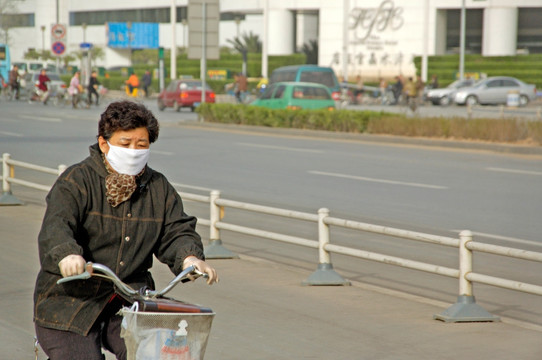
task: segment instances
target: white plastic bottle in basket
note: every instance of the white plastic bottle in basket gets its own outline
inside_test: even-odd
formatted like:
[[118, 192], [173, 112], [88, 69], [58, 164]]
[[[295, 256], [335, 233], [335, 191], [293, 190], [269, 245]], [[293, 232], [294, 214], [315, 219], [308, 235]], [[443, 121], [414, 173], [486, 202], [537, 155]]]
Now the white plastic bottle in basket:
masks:
[[187, 342], [187, 333], [186, 328], [188, 324], [184, 319], [179, 324], [179, 330], [176, 332], [171, 331], [171, 337], [168, 338], [165, 343], [162, 347], [160, 351], [160, 360], [192, 360], [190, 355], [190, 351]]

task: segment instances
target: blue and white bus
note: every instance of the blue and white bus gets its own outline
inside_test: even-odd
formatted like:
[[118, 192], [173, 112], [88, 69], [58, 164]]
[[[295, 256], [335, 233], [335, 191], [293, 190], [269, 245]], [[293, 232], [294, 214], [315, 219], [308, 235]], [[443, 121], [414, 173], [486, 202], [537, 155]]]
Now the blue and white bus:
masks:
[[9, 47], [7, 44], [0, 44], [0, 73], [4, 79], [6, 83], [9, 81], [9, 72], [11, 69], [11, 63]]

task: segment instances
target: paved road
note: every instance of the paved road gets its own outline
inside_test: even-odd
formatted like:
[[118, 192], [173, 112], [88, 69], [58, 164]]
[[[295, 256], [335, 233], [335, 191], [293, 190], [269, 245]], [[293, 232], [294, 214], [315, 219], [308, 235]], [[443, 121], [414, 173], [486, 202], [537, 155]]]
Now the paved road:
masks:
[[[216, 313], [205, 359], [227, 360], [250, 359], [264, 360], [293, 359], [397, 359], [405, 360], [470, 358], [479, 360], [540, 359], [542, 352], [542, 327], [519, 323], [505, 318], [499, 323], [471, 323], [449, 324], [434, 320], [432, 316], [445, 310], [450, 304], [434, 301], [403, 293], [390, 291], [359, 282], [347, 287], [306, 287], [299, 284], [312, 273], [296, 267], [285, 267], [276, 263], [242, 255], [240, 259], [226, 260], [210, 260], [219, 272], [221, 280], [218, 284], [210, 287], [200, 283], [179, 286], [171, 296], [210, 306]], [[0, 226], [2, 237], [0, 244], [0, 269], [2, 276], [0, 295], [0, 347], [3, 353], [2, 359], [34, 359], [33, 345], [32, 300], [33, 283], [38, 269], [36, 238], [44, 211], [43, 192], [31, 190], [19, 190], [18, 195], [26, 205], [0, 207]], [[152, 269], [160, 287], [172, 278], [167, 268], [159, 264]], [[204, 226], [200, 230], [204, 238], [208, 238], [207, 230]], [[46, 359], [40, 350], [38, 359]]]

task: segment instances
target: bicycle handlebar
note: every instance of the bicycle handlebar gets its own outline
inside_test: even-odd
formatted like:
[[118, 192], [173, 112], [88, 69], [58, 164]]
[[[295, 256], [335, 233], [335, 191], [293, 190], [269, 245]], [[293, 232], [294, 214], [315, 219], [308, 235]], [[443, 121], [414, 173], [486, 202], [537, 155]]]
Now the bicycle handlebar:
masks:
[[[104, 265], [96, 263], [88, 262], [84, 273], [59, 279], [56, 284], [60, 284], [75, 280], [86, 280], [93, 276], [105, 278], [113, 282], [119, 292], [123, 295], [133, 298], [142, 295], [149, 298], [157, 298], [162, 297], [180, 282], [190, 281], [191, 279], [195, 279], [201, 276], [205, 277], [209, 276], [201, 272], [194, 266], [191, 266], [185, 269], [180, 273], [163, 289], [159, 291], [153, 290], [145, 290], [145, 294], [141, 294], [126, 284], [110, 269]], [[101, 274], [95, 272], [97, 271], [103, 273]]]

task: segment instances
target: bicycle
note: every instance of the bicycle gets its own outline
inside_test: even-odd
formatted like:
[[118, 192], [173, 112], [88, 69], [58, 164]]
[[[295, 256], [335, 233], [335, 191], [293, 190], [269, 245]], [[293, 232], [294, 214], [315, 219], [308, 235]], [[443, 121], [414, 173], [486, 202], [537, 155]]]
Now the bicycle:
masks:
[[120, 280], [114, 272], [104, 265], [90, 262], [86, 264], [86, 271], [81, 274], [64, 278], [58, 280], [56, 284], [60, 284], [76, 280], [86, 280], [93, 276], [108, 279], [115, 285], [115, 292], [133, 306], [123, 307], [119, 313], [124, 317], [122, 325], [121, 336], [124, 340], [127, 347], [127, 360], [142, 359], [153, 359], [190, 360], [203, 359], [212, 323], [215, 313], [209, 308], [191, 304], [165, 296], [170, 291], [178, 284], [193, 280], [201, 276], [206, 277], [207, 275], [200, 272], [193, 266], [188, 267], [178, 275], [163, 289], [159, 291], [144, 288], [135, 290]]

